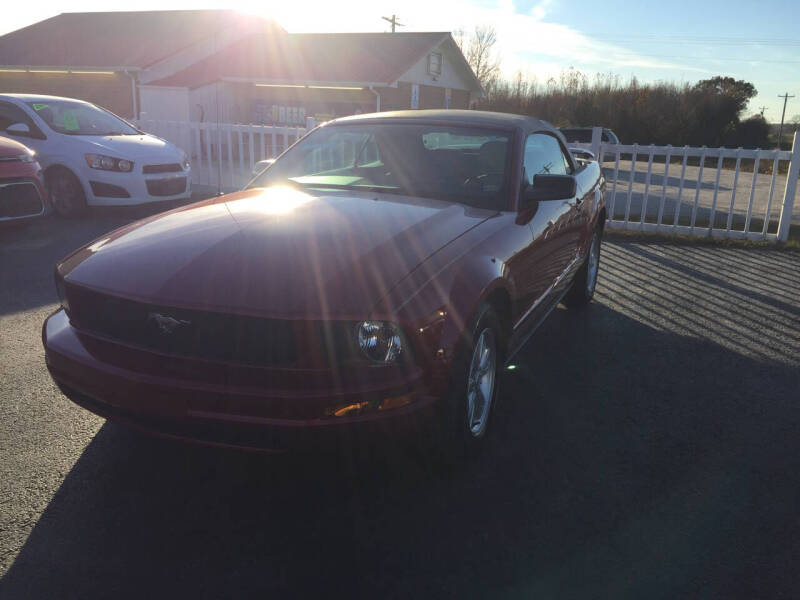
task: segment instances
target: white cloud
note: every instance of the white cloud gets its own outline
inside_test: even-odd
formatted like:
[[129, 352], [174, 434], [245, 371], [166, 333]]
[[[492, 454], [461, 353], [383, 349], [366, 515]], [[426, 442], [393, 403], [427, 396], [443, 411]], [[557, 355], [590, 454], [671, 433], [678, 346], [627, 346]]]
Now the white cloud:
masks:
[[531, 15], [537, 20], [543, 20], [547, 13], [550, 5], [552, 4], [552, 0], [540, 0], [531, 10]]
[[[690, 72], [706, 72], [697, 67], [639, 55], [627, 49], [591, 38], [565, 25], [545, 20], [553, 0], [540, 0], [526, 13], [517, 13], [512, 0], [497, 0], [493, 7], [469, 3], [433, 3], [428, 0], [406, 0], [398, 17], [409, 31], [451, 31], [462, 28], [469, 33], [478, 23], [494, 26], [498, 36], [498, 48], [504, 75], [510, 77], [519, 70], [532, 72], [541, 80], [543, 67], [549, 72], [555, 64], [561, 70], [571, 66], [591, 72], [619, 69], [633, 69]], [[388, 0], [375, 0], [366, 11], [364, 5], [353, 0], [344, 0], [336, 4], [322, 3], [274, 3], [266, 10], [259, 0], [250, 0], [251, 4], [244, 3], [249, 11], [267, 14], [292, 31], [377, 31], [388, 25], [379, 18], [397, 11], [397, 4]]]

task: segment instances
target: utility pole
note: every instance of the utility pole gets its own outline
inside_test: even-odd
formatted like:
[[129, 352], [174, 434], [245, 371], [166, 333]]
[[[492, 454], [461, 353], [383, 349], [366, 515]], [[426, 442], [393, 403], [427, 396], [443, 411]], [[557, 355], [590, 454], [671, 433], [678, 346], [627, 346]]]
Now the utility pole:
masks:
[[784, 99], [783, 109], [779, 131], [778, 140], [778, 149], [781, 150], [782, 136], [782, 132], [783, 128], [786, 109], [787, 102], [789, 98], [794, 98], [794, 95], [789, 95], [788, 92], [783, 95], [777, 96]]
[[405, 25], [399, 22], [396, 15], [392, 14], [391, 18], [387, 17], [380, 17], [384, 20], [390, 23], [391, 23], [391, 33], [395, 33], [397, 25], [398, 26], [405, 26]]
[[766, 106], [761, 106], [763, 107], [759, 107], [760, 111], [760, 114], [763, 119], [764, 117], [764, 113], [767, 108]]

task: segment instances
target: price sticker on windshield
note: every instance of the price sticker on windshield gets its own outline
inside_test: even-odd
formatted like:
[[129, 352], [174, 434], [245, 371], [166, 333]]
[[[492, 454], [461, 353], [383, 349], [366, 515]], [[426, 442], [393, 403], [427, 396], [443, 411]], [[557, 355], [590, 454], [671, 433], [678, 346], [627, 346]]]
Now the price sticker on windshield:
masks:
[[77, 131], [80, 127], [79, 122], [74, 112], [69, 110], [63, 112], [63, 125], [65, 130], [70, 131]]

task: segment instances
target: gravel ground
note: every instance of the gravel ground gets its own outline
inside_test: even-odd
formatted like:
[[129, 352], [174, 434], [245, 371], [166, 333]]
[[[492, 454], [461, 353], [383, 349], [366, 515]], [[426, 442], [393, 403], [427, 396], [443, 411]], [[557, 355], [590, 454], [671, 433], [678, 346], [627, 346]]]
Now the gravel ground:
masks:
[[44, 365], [39, 327], [56, 302], [51, 275], [53, 263], [73, 248], [131, 218], [115, 212], [80, 221], [46, 220], [17, 231], [0, 232], [0, 598], [298, 597], [341, 595], [363, 597], [656, 598], [786, 598], [800, 595], [800, 520], [800, 253], [769, 248], [644, 243], [610, 238], [604, 245], [596, 301], [583, 311], [556, 310], [517, 359], [518, 369], [506, 372], [490, 445], [478, 460], [444, 477], [420, 459], [385, 446], [305, 456], [268, 456], [196, 447], [148, 439], [102, 420], [68, 402], [51, 383]]

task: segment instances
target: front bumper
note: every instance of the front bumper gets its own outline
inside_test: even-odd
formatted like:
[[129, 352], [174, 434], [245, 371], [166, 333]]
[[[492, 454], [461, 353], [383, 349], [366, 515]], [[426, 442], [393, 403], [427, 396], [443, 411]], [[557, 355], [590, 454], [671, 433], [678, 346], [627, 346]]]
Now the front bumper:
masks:
[[83, 182], [88, 204], [96, 206], [122, 206], [137, 205], [156, 202], [187, 199], [191, 197], [191, 168], [178, 172], [147, 174], [136, 172], [124, 173], [87, 168], [82, 171]]
[[[429, 393], [420, 368], [380, 384], [341, 380], [334, 386], [319, 385], [313, 372], [277, 373], [269, 369], [247, 369], [247, 373], [222, 365], [206, 364], [203, 376], [191, 377], [192, 369], [181, 360], [162, 356], [88, 336], [72, 327], [64, 310], [59, 310], [46, 320], [42, 332], [48, 369], [61, 390], [77, 404], [101, 416], [159, 436], [206, 444], [280, 451], [364, 435], [414, 431], [431, 416], [436, 398]], [[380, 407], [386, 398], [394, 401], [385, 409]], [[352, 406], [365, 407], [357, 410], [340, 410]], [[284, 381], [280, 387], [269, 385], [276, 381]], [[216, 371], [220, 377], [209, 376], [210, 371]], [[295, 382], [294, 386], [286, 386], [285, 382]], [[159, 365], [160, 372], [155, 371], [153, 365]]]

